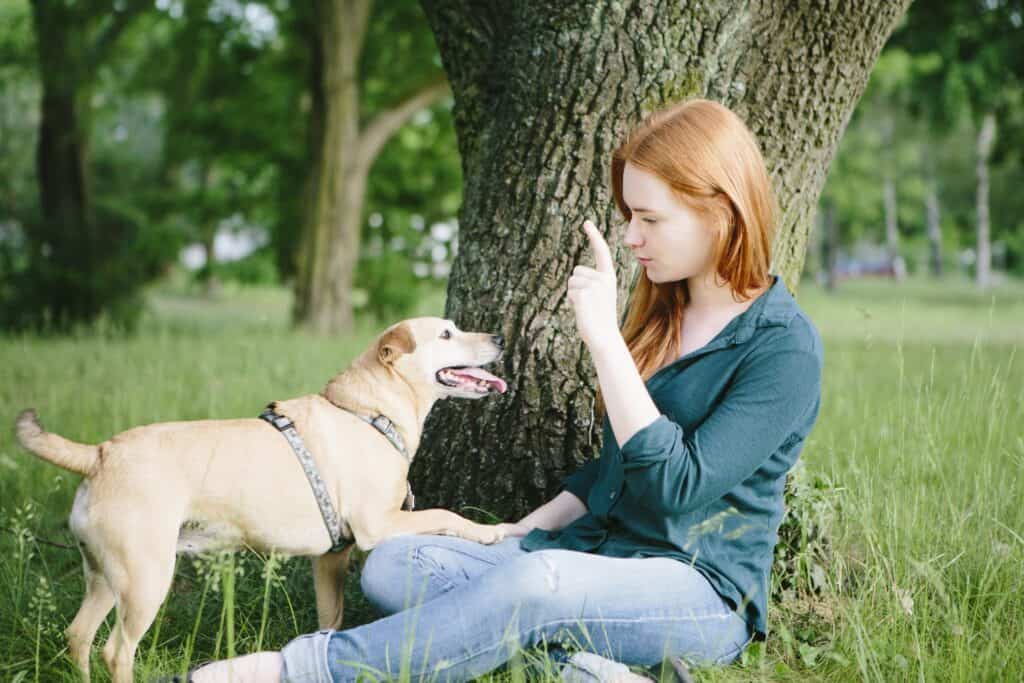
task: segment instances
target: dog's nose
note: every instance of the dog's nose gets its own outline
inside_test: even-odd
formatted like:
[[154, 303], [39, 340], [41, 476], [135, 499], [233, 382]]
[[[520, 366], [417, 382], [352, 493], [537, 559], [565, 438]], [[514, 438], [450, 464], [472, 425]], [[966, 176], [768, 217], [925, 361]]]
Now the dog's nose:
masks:
[[501, 335], [492, 335], [492, 341], [498, 348], [503, 349], [505, 344], [505, 338]]

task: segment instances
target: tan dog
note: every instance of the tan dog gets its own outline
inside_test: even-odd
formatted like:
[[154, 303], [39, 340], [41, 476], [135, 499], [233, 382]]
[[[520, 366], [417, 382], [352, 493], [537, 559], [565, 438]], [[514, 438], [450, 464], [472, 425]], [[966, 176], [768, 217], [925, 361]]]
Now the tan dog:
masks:
[[[132, 682], [134, 653], [170, 588], [177, 553], [249, 546], [258, 550], [312, 556], [320, 628], [339, 628], [343, 610], [343, 583], [351, 549], [326, 554], [332, 544], [310, 485], [286, 439], [260, 418], [161, 423], [130, 429], [97, 446], [79, 444], [43, 430], [32, 411], [25, 411], [17, 418], [16, 433], [23, 446], [42, 458], [86, 477], [77, 491], [69, 523], [84, 556], [86, 596], [68, 632], [70, 653], [88, 681], [90, 647], [100, 624], [116, 603], [117, 624], [102, 653], [116, 683]], [[461, 332], [448, 320], [420, 317], [391, 326], [368, 351], [330, 381], [323, 393], [275, 403], [275, 411], [291, 419], [314, 458], [340, 517], [347, 522], [359, 548], [366, 551], [390, 536], [412, 533], [450, 534], [491, 545], [504, 536], [497, 526], [477, 524], [447, 510], [402, 511], [407, 492], [408, 462], [384, 435], [352, 413], [388, 416], [395, 424], [410, 454], [415, 453], [426, 416], [436, 400], [449, 397], [476, 398], [507, 389], [504, 381], [478, 368], [500, 357], [504, 340], [491, 334]]]

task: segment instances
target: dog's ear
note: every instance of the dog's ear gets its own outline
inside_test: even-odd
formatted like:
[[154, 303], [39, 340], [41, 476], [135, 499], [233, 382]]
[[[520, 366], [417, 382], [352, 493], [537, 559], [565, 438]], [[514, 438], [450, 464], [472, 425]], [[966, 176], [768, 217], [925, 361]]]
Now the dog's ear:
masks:
[[401, 323], [382, 336], [378, 343], [377, 353], [379, 361], [386, 365], [393, 364], [402, 354], [411, 353], [416, 349], [416, 343], [409, 325], [405, 323]]

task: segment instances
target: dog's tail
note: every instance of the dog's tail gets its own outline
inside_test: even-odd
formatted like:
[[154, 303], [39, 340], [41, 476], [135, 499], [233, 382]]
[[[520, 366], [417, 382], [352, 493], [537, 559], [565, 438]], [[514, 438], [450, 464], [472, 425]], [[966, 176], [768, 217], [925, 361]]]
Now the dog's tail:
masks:
[[16, 420], [16, 433], [18, 440], [23, 447], [38, 456], [60, 467], [89, 477], [94, 474], [100, 461], [99, 446], [80, 444], [53, 433], [46, 432], [40, 424], [34, 409], [21, 411]]

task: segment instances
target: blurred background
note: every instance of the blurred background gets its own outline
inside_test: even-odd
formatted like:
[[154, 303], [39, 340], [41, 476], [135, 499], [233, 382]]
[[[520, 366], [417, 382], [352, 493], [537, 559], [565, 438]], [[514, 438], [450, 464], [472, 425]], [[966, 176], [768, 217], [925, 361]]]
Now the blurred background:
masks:
[[[304, 210], [316, 148], [313, 129], [317, 126], [315, 20], [304, 3], [159, 0], [155, 5], [126, 3], [121, 14], [109, 15], [100, 3], [52, 3], [34, 15], [28, 0], [1, 0], [0, 5], [0, 321], [5, 329], [62, 329], [103, 319], [129, 329], [162, 292], [220, 298], [248, 285], [301, 291]], [[984, 289], [1024, 277], [1024, 168], [1020, 145], [1024, 116], [1020, 79], [1019, 16], [992, 3], [916, 3], [884, 50], [832, 163], [804, 270], [806, 281], [831, 289], [862, 279], [955, 281]], [[390, 319], [407, 315], [426, 292], [442, 293], [457, 247], [462, 177], [448, 94], [441, 91], [428, 105], [404, 111], [372, 159], [361, 200], [357, 264], [351, 284], [353, 309]], [[442, 71], [429, 27], [415, 2], [377, 2], [367, 25], [358, 73], [358, 119], [401, 108]], [[71, 153], [56, 144], [39, 146], [40, 136], [74, 136]], [[288, 317], [302, 323], [301, 306], [289, 307]]]

